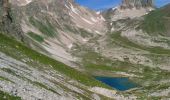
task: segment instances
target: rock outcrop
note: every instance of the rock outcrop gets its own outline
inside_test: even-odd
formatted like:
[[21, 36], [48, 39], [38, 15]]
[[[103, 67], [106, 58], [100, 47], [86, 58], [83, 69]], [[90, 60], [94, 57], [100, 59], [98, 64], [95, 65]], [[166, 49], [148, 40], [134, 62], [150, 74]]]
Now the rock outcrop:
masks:
[[154, 4], [153, 2], [155, 1], [151, 0], [122, 0], [121, 6], [120, 4], [118, 7], [114, 8], [108, 10], [103, 13], [105, 17], [105, 18], [109, 18], [111, 22], [112, 21], [115, 21], [121, 19], [132, 18], [130, 19], [142, 16], [149, 13], [150, 11], [154, 10]]
[[2, 25], [3, 22], [4, 24], [7, 19], [9, 22], [12, 22], [12, 18], [10, 14], [10, 5], [8, 0], [1, 0], [0, 3], [0, 19], [2, 21], [0, 21]]
[[[18, 22], [17, 17], [19, 18], [19, 17], [14, 15], [14, 13], [17, 14], [14, 12], [13, 12], [11, 4], [12, 3], [8, 0], [1, 0], [0, 3], [0, 32], [7, 34], [10, 36], [12, 35], [12, 36], [17, 38], [19, 41], [23, 41], [23, 42], [25, 41], [22, 30], [21, 29], [19, 23], [21, 22]], [[14, 10], [16, 11], [18, 10]]]
[[138, 8], [152, 7], [154, 6], [153, 1], [154, 0], [123, 0], [121, 6], [122, 9], [127, 9], [128, 8], [129, 9], [136, 8], [140, 9]]

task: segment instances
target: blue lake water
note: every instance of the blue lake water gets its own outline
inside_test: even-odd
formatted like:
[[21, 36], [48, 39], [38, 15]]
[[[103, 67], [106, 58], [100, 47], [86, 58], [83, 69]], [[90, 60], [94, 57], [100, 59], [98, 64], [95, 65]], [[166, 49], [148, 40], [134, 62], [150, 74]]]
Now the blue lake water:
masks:
[[129, 80], [129, 78], [123, 77], [95, 77], [96, 79], [114, 88], [115, 89], [122, 91], [129, 90], [129, 89], [137, 87], [138, 85]]

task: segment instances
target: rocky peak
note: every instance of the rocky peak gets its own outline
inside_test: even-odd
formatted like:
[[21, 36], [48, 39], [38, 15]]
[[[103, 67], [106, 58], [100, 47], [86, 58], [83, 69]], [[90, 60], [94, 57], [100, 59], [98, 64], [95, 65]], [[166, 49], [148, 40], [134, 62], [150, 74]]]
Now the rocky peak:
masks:
[[154, 6], [153, 1], [154, 0], [122, 0], [121, 8], [124, 9], [130, 8], [128, 9], [137, 8], [149, 7], [153, 7]]
[[108, 10], [103, 13], [103, 14], [105, 17], [106, 18], [112, 21], [115, 21], [121, 19], [125, 19], [129, 18], [134, 19], [132, 18], [140, 17], [144, 15], [149, 13], [150, 11], [154, 10], [154, 0], [122, 0], [121, 6], [120, 4], [119, 6]]

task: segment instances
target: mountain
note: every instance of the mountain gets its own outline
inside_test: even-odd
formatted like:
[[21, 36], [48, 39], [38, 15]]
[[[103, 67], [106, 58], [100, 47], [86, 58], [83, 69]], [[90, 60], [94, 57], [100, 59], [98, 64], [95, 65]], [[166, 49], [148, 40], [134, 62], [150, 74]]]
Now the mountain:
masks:
[[[115, 93], [115, 91], [113, 90], [107, 90], [109, 87], [97, 81], [93, 78], [92, 77], [85, 74], [79, 72], [62, 63], [50, 58], [35, 51], [27, 47], [15, 40], [4, 35], [0, 34], [0, 73], [0, 99], [3, 100], [28, 100], [39, 99], [48, 100], [46, 99], [55, 100], [71, 100], [82, 99], [86, 100], [88, 99], [95, 100], [99, 98], [100, 99], [109, 99], [106, 97], [101, 95], [94, 91], [98, 90], [96, 89], [101, 89], [111, 93]], [[100, 87], [95, 87], [98, 86]]]
[[[75, 61], [79, 61], [76, 56], [73, 57], [71, 53], [73, 46], [82, 45], [86, 43], [90, 38], [103, 35], [106, 31], [107, 27], [105, 25], [103, 17], [95, 12], [88, 9], [80, 6], [72, 0], [1, 0], [0, 3], [0, 36], [0, 72], [1, 70], [0, 79], [0, 99], [7, 99], [18, 100], [22, 99], [27, 100], [41, 99], [46, 100], [48, 99], [53, 100], [75, 100], [79, 99], [90, 100], [94, 100], [114, 98], [111, 95], [115, 95], [116, 91], [111, 89], [107, 86], [96, 80], [93, 77], [82, 72], [77, 71], [70, 67], [75, 67], [79, 66]], [[108, 91], [111, 94], [107, 95]], [[103, 95], [104, 91], [106, 95]], [[99, 91], [103, 91], [102, 93]]]
[[[7, 2], [2, 2], [2, 6], [4, 10], [2, 16], [3, 14], [3, 20], [1, 26], [5, 23], [5, 27], [1, 27], [4, 29], [0, 29], [4, 31], [4, 32], [13, 34], [16, 38], [21, 38], [21, 41], [25, 41], [28, 45], [32, 46], [33, 48], [38, 49], [45, 54], [52, 56], [56, 59], [68, 64], [68, 63], [72, 62], [76, 58], [73, 58], [71, 54], [68, 52], [74, 45], [75, 44], [82, 44], [88, 41], [89, 37], [93, 37], [98, 35], [102, 35], [106, 32], [107, 28], [104, 22], [104, 18], [100, 15], [96, 14], [97, 13], [86, 8], [80, 6], [75, 3], [71, 0], [49, 0], [51, 1], [43, 0], [13, 0], [9, 1], [3, 0]], [[30, 42], [30, 40], [34, 40], [35, 43]], [[37, 48], [37, 44], [39, 44], [39, 47]], [[7, 7], [5, 6], [8, 5]]]
[[[110, 100], [114, 99], [119, 100], [136, 100], [140, 99], [149, 100], [169, 99], [170, 87], [169, 83], [170, 79], [169, 74], [170, 76], [170, 54], [169, 21], [169, 5], [158, 9], [155, 8], [153, 0], [122, 0], [122, 4], [117, 7], [106, 10], [103, 12], [96, 12], [90, 9], [81, 6], [73, 0], [0, 0], [0, 99], [15, 100], [36, 100], [40, 99], [45, 100], [78, 100]], [[102, 77], [113, 77], [120, 78], [124, 77], [137, 84], [137, 87], [122, 92], [112, 85], [106, 84], [96, 80], [96, 76]]]
[[154, 10], [155, 7], [153, 2], [155, 1], [151, 0], [122, 0], [122, 2], [120, 6], [113, 8], [110, 9], [105, 11], [103, 14], [106, 18], [107, 17], [109, 16], [112, 21], [115, 21], [120, 19], [133, 18], [142, 16], [148, 13], [153, 10]]
[[121, 6], [122, 9], [126, 9], [139, 8], [137, 9], [141, 8], [145, 7], [143, 8], [148, 7], [154, 7], [154, 3], [153, 2], [155, 1], [151, 0], [123, 0]]
[[145, 16], [145, 19], [140, 27], [141, 28], [145, 31], [150, 34], [154, 34], [154, 35], [156, 34], [166, 36], [170, 36], [169, 34], [170, 32], [169, 30], [170, 26], [169, 28], [170, 19], [169, 21], [170, 14], [169, 9], [170, 11], [170, 6], [168, 5], [164, 7], [163, 7], [158, 10], [154, 11], [149, 14]]

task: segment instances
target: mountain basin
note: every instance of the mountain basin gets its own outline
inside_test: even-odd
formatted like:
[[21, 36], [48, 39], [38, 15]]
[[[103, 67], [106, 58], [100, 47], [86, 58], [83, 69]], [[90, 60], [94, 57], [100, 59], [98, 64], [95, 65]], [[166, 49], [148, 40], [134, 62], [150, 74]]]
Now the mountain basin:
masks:
[[138, 85], [130, 80], [129, 78], [125, 77], [104, 77], [96, 76], [95, 78], [100, 81], [110, 86], [115, 89], [119, 90], [120, 91], [124, 91], [134, 88], [138, 87]]

